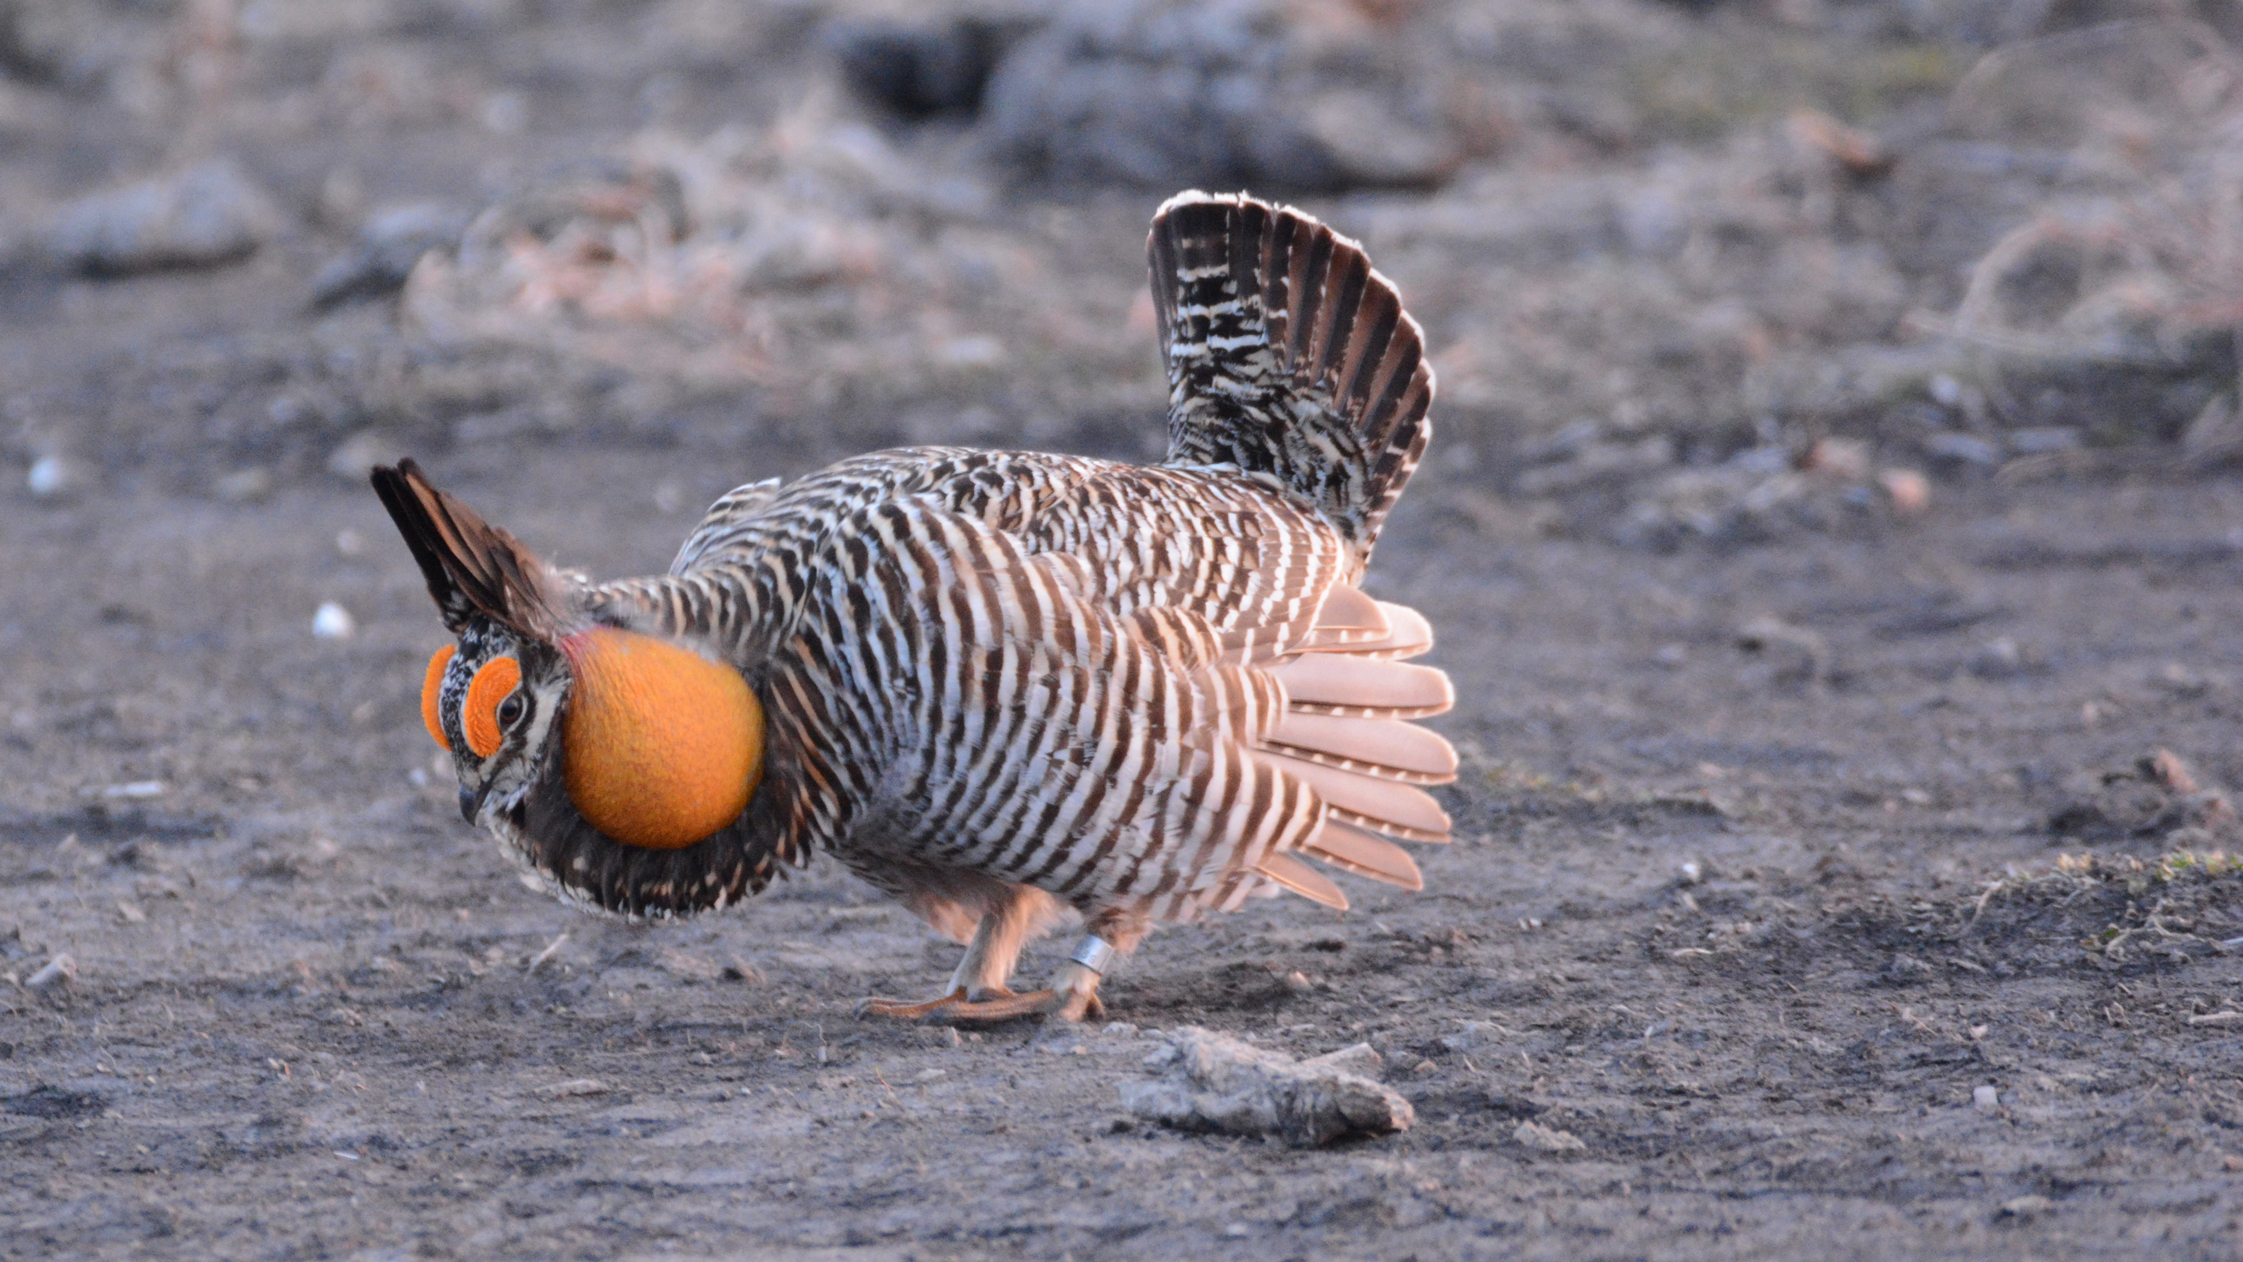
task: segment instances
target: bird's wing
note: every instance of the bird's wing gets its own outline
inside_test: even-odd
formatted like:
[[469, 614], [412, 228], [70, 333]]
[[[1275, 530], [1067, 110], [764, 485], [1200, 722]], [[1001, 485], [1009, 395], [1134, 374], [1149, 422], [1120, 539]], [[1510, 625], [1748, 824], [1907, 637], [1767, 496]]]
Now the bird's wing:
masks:
[[1358, 595], [1322, 601], [1301, 640], [1329, 644], [1277, 656], [1244, 654], [1203, 614], [1163, 604], [1117, 614], [1078, 555], [1031, 551], [1016, 537], [922, 497], [865, 509], [817, 582], [834, 599], [813, 601], [801, 621], [787, 688], [804, 699], [847, 797], [866, 806], [861, 835], [843, 851], [859, 867], [894, 859], [966, 869], [1041, 888], [1084, 905], [1137, 905], [1159, 920], [1189, 919], [1269, 880], [1325, 901], [1345, 902], [1300, 854], [1369, 876], [1414, 885], [1416, 869], [1390, 840], [1445, 840], [1448, 820], [1422, 788], [1454, 771], [1445, 742], [1406, 721], [1446, 707], [1447, 679], [1438, 673], [1369, 654], [1412, 651], [1411, 622]]

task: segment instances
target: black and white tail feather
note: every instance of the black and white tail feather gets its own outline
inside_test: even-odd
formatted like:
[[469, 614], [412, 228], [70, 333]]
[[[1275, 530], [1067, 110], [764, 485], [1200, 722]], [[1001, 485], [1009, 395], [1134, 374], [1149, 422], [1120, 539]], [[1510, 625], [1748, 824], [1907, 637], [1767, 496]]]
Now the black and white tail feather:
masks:
[[1436, 386], [1420, 328], [1358, 244], [1295, 210], [1246, 197], [1189, 191], [1164, 202], [1153, 219], [1148, 245], [1160, 342], [1171, 384], [1169, 465], [1228, 465], [1270, 477], [1323, 512], [1353, 548], [1356, 574], [1367, 562], [1381, 526], [1431, 437], [1426, 415]]

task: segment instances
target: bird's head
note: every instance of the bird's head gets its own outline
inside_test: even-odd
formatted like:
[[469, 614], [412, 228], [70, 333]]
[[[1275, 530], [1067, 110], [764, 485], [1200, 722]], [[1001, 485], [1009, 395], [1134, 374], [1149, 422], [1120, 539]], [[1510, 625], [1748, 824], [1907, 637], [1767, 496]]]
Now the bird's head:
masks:
[[439, 648], [427, 665], [421, 709], [429, 733], [450, 752], [458, 775], [461, 811], [471, 823], [522, 825], [524, 800], [557, 771], [574, 811], [611, 841], [642, 850], [676, 850], [695, 845], [733, 823], [745, 809], [762, 775], [763, 710], [738, 671], [680, 644], [576, 616], [564, 581], [509, 535], [426, 482], [412, 462], [374, 470], [374, 483], [418, 561], [456, 642]]

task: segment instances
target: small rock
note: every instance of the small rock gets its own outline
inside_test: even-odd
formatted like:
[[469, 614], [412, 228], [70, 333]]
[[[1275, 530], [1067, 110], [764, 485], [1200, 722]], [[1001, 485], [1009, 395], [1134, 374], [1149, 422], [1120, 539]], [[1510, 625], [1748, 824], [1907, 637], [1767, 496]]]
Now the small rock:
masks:
[[847, 85], [867, 100], [905, 118], [917, 120], [940, 115], [970, 115], [979, 110], [986, 82], [1011, 32], [977, 15], [965, 15], [926, 25], [879, 21], [840, 24], [828, 35]]
[[2050, 1198], [2040, 1195], [2027, 1195], [2014, 1198], [2002, 1203], [2000, 1210], [2002, 1217], [2019, 1218], [2027, 1218], [2046, 1213], [2054, 1208], [2054, 1203]]
[[366, 219], [351, 250], [325, 264], [313, 281], [312, 308], [323, 310], [401, 290], [418, 261], [429, 251], [455, 248], [471, 217], [465, 210], [439, 203], [416, 202], [376, 208]]
[[1929, 508], [1931, 496], [1930, 483], [1924, 475], [1916, 470], [1900, 467], [1891, 467], [1880, 472], [1877, 478], [1890, 499], [1895, 514], [1903, 517], [1919, 515]]
[[1522, 1121], [1513, 1132], [1513, 1140], [1528, 1148], [1545, 1153], [1560, 1154], [1586, 1151], [1587, 1144], [1572, 1133], [1544, 1126], [1532, 1121]]
[[317, 608], [312, 624], [312, 633], [316, 638], [329, 639], [342, 639], [351, 637], [356, 631], [355, 620], [348, 610], [334, 602], [324, 602]]
[[1982, 439], [1966, 434], [1951, 432], [1944, 432], [1931, 436], [1925, 443], [1925, 450], [1933, 456], [1965, 463], [1981, 465], [1992, 465], [1999, 462], [2001, 454], [1993, 445]]
[[721, 980], [747, 983], [751, 985], [761, 985], [765, 980], [765, 976], [756, 966], [736, 956], [727, 960], [719, 974]]
[[1138, 1116], [1180, 1129], [1253, 1136], [1278, 1135], [1296, 1144], [1317, 1145], [1350, 1135], [1381, 1135], [1405, 1130], [1414, 1124], [1414, 1113], [1407, 1099], [1367, 1078], [1255, 1048], [1232, 1038], [1191, 1026], [1169, 1033], [1163, 1046], [1146, 1061], [1160, 1076], [1120, 1087], [1123, 1106]]
[[722, 978], [725, 971], [723, 966], [699, 956], [673, 948], [665, 948], [658, 952], [656, 961], [663, 970], [682, 980], [698, 982], [710, 982]]
[[608, 1087], [600, 1081], [586, 1078], [563, 1081], [544, 1088], [544, 1095], [555, 1098], [568, 1098], [601, 1095], [607, 1093]]
[[1882, 971], [1880, 980], [1889, 985], [1911, 985], [1929, 980], [1935, 971], [1927, 962], [1905, 954], [1895, 954]]
[[326, 465], [329, 472], [356, 483], [364, 483], [372, 466], [388, 461], [399, 454], [396, 444], [378, 431], [362, 430], [348, 437], [330, 453]]
[[2003, 679], [2016, 677], [2030, 669], [2026, 653], [2012, 637], [2002, 636], [1987, 642], [1969, 662], [1968, 667], [1973, 674], [1989, 679]]
[[47, 250], [61, 265], [94, 275], [121, 275], [168, 268], [205, 267], [237, 261], [279, 236], [287, 221], [269, 197], [229, 161], [207, 162], [171, 175], [84, 197], [62, 208], [47, 232]]
[[75, 463], [60, 455], [49, 454], [34, 461], [27, 472], [26, 485], [32, 496], [45, 499], [59, 498], [79, 489], [84, 479]]
[[215, 480], [212, 489], [218, 499], [227, 503], [255, 503], [268, 499], [273, 489], [273, 480], [270, 470], [262, 466], [251, 466], [225, 475]]
[[1496, 1045], [1501, 1041], [1504, 1032], [1500, 1027], [1488, 1022], [1468, 1021], [1457, 1034], [1442, 1036], [1440, 1043], [1451, 1052], [1467, 1053], [1484, 1049]]
[[1972, 1095], [1973, 1107], [1982, 1110], [1991, 1110], [1999, 1107], [1999, 1090], [1993, 1085], [1982, 1085], [1974, 1088]]
[[77, 975], [77, 967], [73, 956], [67, 953], [59, 953], [24, 981], [25, 989], [40, 992], [74, 981]]

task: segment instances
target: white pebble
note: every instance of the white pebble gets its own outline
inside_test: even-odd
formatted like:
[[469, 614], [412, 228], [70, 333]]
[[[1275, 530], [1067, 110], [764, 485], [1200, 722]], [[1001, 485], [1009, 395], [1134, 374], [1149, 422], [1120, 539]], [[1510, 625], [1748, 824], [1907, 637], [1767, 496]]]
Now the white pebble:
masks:
[[73, 957], [67, 953], [59, 953], [45, 965], [29, 977], [24, 984], [26, 989], [36, 992], [56, 985], [74, 980], [77, 974], [77, 967]]
[[157, 780], [124, 783], [107, 786], [102, 790], [102, 797], [111, 799], [134, 798], [149, 798], [163, 795], [166, 789], [164, 782]]
[[69, 462], [59, 455], [49, 455], [38, 458], [29, 468], [26, 485], [33, 495], [41, 498], [54, 496], [70, 489], [74, 481], [73, 470]]
[[316, 638], [335, 639], [349, 638], [356, 632], [355, 618], [342, 606], [334, 602], [323, 602], [317, 609], [312, 625], [312, 633]]
[[1975, 1108], [1990, 1110], [1999, 1106], [1999, 1093], [1994, 1085], [1980, 1085], [1973, 1090], [1973, 1103]]

